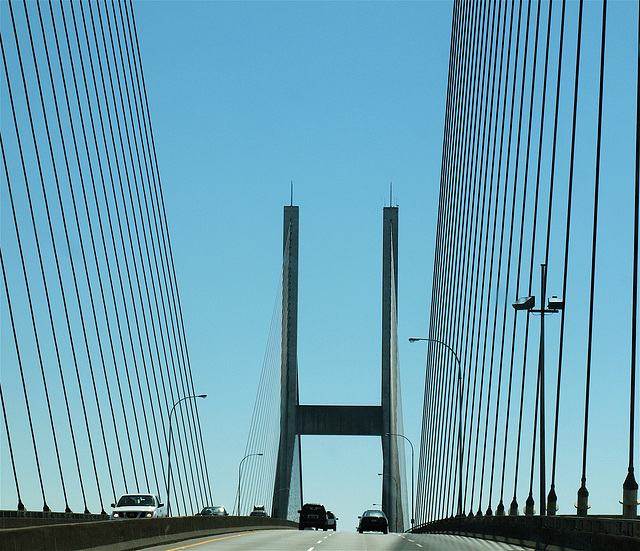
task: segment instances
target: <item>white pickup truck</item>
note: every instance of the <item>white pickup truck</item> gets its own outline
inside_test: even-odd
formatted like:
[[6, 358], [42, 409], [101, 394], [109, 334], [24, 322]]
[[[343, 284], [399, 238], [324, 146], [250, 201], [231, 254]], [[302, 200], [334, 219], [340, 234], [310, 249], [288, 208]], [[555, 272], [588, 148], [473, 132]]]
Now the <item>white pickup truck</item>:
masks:
[[110, 504], [113, 509], [110, 517], [112, 520], [127, 519], [145, 518], [166, 517], [167, 513], [163, 503], [161, 503], [159, 497], [153, 494], [125, 494], [120, 497], [117, 504]]

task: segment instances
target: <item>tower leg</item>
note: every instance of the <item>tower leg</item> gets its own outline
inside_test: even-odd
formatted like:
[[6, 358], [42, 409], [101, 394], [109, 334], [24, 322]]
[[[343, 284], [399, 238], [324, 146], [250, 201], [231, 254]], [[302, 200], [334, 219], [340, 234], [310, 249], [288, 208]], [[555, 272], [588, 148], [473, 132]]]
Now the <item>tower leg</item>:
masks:
[[298, 306], [298, 256], [299, 210], [297, 206], [284, 207], [283, 254], [282, 335], [280, 439], [274, 488], [272, 514], [274, 518], [286, 519], [288, 515], [291, 492], [299, 492], [301, 488], [292, 488], [291, 484], [296, 445], [297, 431], [298, 384], [297, 367], [297, 328]]
[[398, 532], [404, 531], [403, 507], [399, 458], [397, 439], [386, 435], [398, 433], [399, 428], [398, 417], [399, 406], [398, 399], [397, 328], [397, 272], [398, 250], [397, 238], [398, 222], [398, 207], [384, 207], [383, 212], [383, 271], [382, 306], [382, 394], [381, 398], [384, 433], [382, 437], [383, 465], [383, 479], [382, 506], [389, 519], [390, 530]]

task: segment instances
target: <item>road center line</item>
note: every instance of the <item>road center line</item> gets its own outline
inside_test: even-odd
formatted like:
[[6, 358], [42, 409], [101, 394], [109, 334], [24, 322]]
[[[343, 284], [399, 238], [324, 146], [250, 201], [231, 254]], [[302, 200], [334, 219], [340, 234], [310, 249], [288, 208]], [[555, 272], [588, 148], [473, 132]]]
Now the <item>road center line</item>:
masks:
[[[184, 546], [173, 548], [167, 551], [177, 551], [194, 547], [208, 543], [219, 541], [227, 539], [240, 537], [250, 535], [246, 533], [241, 533], [243, 534], [238, 534], [225, 536], [204, 541]], [[253, 534], [258, 533], [256, 532], [252, 532]]]

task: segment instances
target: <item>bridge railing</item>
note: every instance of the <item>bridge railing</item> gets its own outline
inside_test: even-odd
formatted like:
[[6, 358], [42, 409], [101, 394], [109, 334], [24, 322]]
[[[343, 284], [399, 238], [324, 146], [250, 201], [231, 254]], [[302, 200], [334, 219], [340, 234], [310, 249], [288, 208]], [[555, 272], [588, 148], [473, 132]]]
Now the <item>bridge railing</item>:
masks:
[[546, 548], [569, 549], [589, 551], [628, 551], [640, 549], [640, 520], [624, 519], [618, 516], [590, 516], [586, 517], [570, 516], [485, 516], [481, 517], [461, 517], [444, 519], [427, 523], [414, 528], [413, 533], [447, 533], [470, 536], [531, 546], [537, 548], [542, 544]]
[[93, 522], [104, 520], [109, 520], [109, 515], [101, 514], [89, 514], [68, 512], [38, 511], [0, 510], [0, 530], [6, 529], [38, 526], [42, 525]]
[[194, 538], [199, 538], [228, 533], [270, 529], [297, 529], [297, 523], [284, 520], [260, 517], [218, 516], [185, 516], [147, 519], [115, 520], [104, 520], [89, 522], [83, 522], [76, 519], [57, 518], [56, 524], [40, 524], [43, 519], [33, 518], [35, 524], [28, 527], [0, 529], [0, 551], [55, 549], [59, 551], [74, 551], [86, 549], [116, 549], [126, 551], [154, 545], [167, 544]]

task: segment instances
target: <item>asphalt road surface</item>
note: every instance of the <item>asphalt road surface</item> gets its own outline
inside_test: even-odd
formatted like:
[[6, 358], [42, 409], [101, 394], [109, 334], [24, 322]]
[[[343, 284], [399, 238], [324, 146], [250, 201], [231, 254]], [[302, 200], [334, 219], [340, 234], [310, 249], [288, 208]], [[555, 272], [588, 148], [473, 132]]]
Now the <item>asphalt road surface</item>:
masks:
[[146, 551], [334, 551], [508, 551], [522, 551], [531, 549], [516, 545], [492, 542], [460, 536], [425, 534], [392, 534], [345, 532], [330, 532], [307, 530], [303, 531], [293, 530], [269, 530], [265, 531], [234, 533], [189, 540], [179, 543], [150, 547]]

